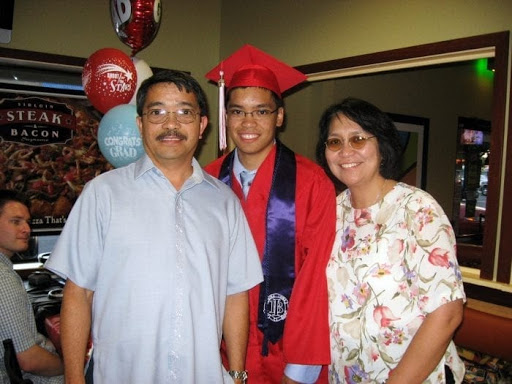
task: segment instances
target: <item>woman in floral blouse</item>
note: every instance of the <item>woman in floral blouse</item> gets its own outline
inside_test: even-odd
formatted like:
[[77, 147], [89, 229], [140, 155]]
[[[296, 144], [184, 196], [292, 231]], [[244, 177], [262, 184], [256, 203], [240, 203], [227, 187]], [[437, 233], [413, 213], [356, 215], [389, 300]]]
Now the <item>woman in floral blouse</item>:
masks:
[[465, 367], [457, 354], [452, 337], [462, 318], [464, 295], [461, 276], [456, 257], [456, 241], [449, 220], [437, 202], [425, 191], [394, 180], [401, 154], [401, 147], [397, 130], [388, 116], [370, 103], [350, 98], [327, 109], [321, 119], [317, 158], [338, 187], [349, 187], [337, 196], [337, 225], [336, 239], [326, 272], [328, 281], [332, 362], [329, 371], [330, 383], [431, 383], [462, 382]]

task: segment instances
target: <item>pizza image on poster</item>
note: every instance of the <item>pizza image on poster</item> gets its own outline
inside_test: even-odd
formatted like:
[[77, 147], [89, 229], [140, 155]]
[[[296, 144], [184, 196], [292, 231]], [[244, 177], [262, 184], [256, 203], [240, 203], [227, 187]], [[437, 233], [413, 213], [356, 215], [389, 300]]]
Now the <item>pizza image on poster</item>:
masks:
[[60, 230], [64, 225], [71, 208], [87, 182], [99, 174], [114, 168], [100, 152], [97, 140], [97, 134], [101, 115], [90, 104], [87, 99], [56, 97], [23, 96], [17, 93], [0, 93], [0, 188], [21, 191], [30, 200], [33, 232]]

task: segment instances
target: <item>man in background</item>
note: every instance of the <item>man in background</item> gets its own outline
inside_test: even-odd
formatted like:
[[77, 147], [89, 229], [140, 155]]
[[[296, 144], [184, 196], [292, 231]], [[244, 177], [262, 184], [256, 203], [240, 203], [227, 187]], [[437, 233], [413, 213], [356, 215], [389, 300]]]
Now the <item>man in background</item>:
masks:
[[[37, 332], [36, 324], [32, 306], [20, 277], [13, 269], [11, 259], [14, 254], [28, 250], [30, 235], [30, 216], [28, 204], [23, 195], [11, 190], [0, 190], [0, 340], [12, 339], [18, 362], [23, 374], [23, 379], [30, 379], [34, 384], [43, 383], [63, 383], [63, 364], [50, 340]], [[0, 345], [0, 383], [9, 383], [9, 381], [4, 362], [4, 348]]]
[[264, 282], [250, 291], [250, 333], [246, 364], [252, 383], [315, 383], [322, 367], [330, 364], [327, 292], [325, 270], [332, 246], [335, 228], [335, 192], [332, 184], [321, 168], [309, 160], [292, 152], [276, 138], [278, 128], [282, 126], [285, 116], [282, 94], [306, 79], [303, 74], [250, 45], [246, 45], [205, 75], [211, 80], [224, 82], [227, 90], [225, 105], [226, 126], [230, 137], [236, 146], [234, 150], [204, 168], [230, 186], [240, 199], [258, 249], [263, 268]]
[[[233, 383], [242, 383], [245, 375], [244, 365], [248, 332], [248, 290], [262, 280], [261, 269], [253, 239], [238, 199], [226, 186], [203, 171], [193, 155], [208, 123], [206, 97], [196, 80], [187, 74], [177, 71], [162, 71], [145, 80], [137, 93], [137, 123], [146, 153], [136, 162], [100, 175], [87, 184], [74, 206], [46, 267], [66, 278], [61, 315], [62, 343], [67, 384], [82, 383], [85, 349], [90, 330], [93, 338], [94, 383], [153, 383]], [[226, 342], [229, 361], [229, 373], [222, 367], [219, 349], [222, 336]]]

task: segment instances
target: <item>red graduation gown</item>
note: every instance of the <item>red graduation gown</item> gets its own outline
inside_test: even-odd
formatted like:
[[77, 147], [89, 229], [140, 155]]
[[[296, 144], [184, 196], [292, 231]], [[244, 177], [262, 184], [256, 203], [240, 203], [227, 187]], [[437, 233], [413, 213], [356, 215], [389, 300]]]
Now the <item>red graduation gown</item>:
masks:
[[[328, 302], [325, 270], [330, 254], [334, 237], [336, 216], [335, 193], [333, 185], [320, 167], [308, 159], [296, 154], [297, 175], [296, 186], [296, 234], [295, 267], [296, 275], [288, 310], [283, 337], [275, 344], [269, 343], [269, 356], [261, 356], [263, 333], [257, 328], [258, 315], [259, 285], [250, 290], [250, 326], [246, 365], [251, 384], [267, 383], [271, 384], [280, 383], [286, 363], [310, 365], [330, 365], [330, 352], [328, 322]], [[260, 255], [262, 260], [265, 241], [265, 217], [275, 160], [276, 146], [272, 150], [259, 168], [249, 191], [247, 199], [243, 198], [241, 186], [232, 175], [232, 189], [240, 199]], [[205, 171], [218, 178], [225, 155], [206, 166]], [[322, 373], [320, 382], [327, 382], [326, 375]]]

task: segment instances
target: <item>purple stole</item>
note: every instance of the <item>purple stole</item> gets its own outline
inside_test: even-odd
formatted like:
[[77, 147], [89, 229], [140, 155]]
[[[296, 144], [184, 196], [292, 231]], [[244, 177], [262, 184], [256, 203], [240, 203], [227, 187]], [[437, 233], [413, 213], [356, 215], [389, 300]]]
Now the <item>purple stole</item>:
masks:
[[[262, 355], [268, 355], [268, 340], [274, 344], [282, 337], [291, 293], [295, 278], [295, 201], [296, 179], [296, 165], [295, 154], [276, 139], [276, 156], [270, 192], [266, 214], [266, 233], [262, 266], [264, 280], [260, 286], [260, 292], [258, 314], [258, 328], [263, 332], [264, 336]], [[231, 187], [231, 178], [235, 151], [231, 151], [224, 160], [219, 175], [220, 180]]]

